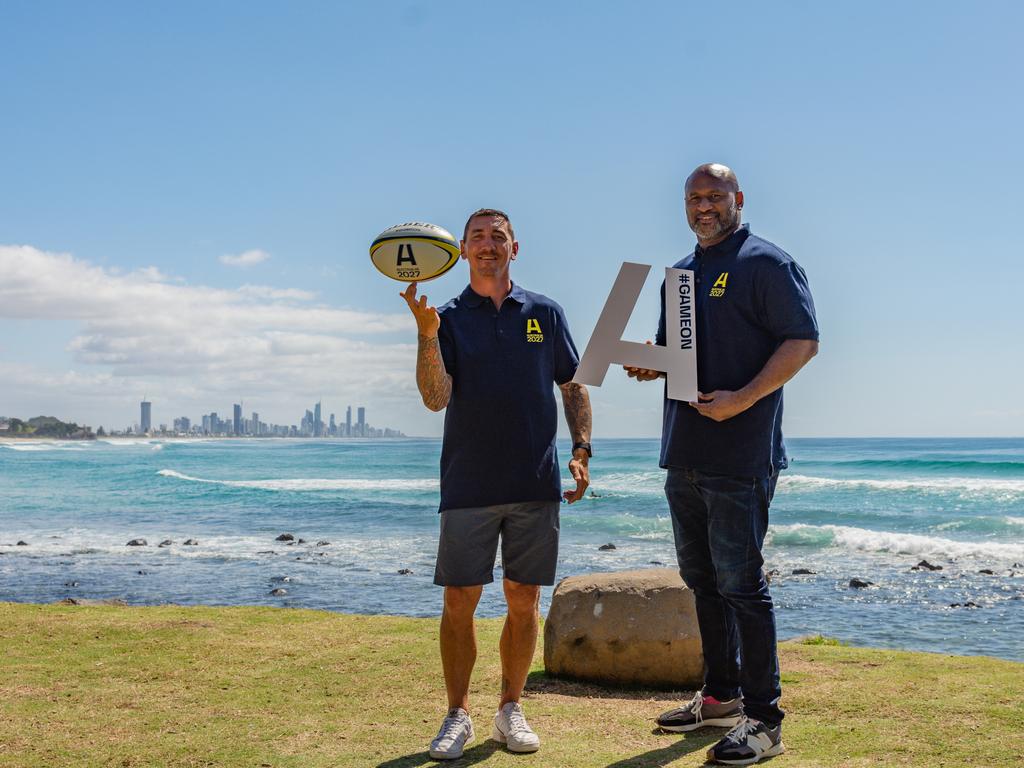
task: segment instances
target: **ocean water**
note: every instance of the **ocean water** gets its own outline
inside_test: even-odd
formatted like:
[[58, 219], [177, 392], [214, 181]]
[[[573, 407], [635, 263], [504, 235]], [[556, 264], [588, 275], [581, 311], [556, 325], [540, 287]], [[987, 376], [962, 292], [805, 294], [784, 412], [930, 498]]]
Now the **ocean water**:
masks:
[[[47, 602], [69, 597], [125, 599], [131, 604], [279, 605], [373, 614], [438, 615], [442, 591], [432, 584], [437, 528], [439, 440], [427, 439], [377, 440], [136, 440], [0, 444], [0, 601]], [[789, 441], [792, 463], [778, 483], [766, 551], [781, 638], [820, 632], [853, 644], [1024, 659], [1024, 439], [795, 439]], [[662, 490], [664, 472], [657, 467], [658, 440], [595, 440], [591, 496], [563, 509], [559, 576], [673, 564], [671, 524]], [[499, 564], [496, 583], [486, 587], [478, 615], [503, 614]], [[866, 590], [849, 587], [851, 577], [873, 582]], [[942, 570], [911, 570], [923, 558]], [[275, 541], [285, 531], [305, 543]], [[146, 538], [148, 547], [125, 546], [134, 538]], [[552, 589], [542, 592], [542, 612], [547, 610]], [[283, 597], [268, 594], [277, 587], [288, 590]]]

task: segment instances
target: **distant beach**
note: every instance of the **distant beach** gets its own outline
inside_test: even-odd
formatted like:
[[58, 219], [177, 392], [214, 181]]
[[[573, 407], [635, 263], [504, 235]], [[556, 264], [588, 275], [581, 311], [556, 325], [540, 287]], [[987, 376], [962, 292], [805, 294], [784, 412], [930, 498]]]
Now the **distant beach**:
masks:
[[[272, 605], [317, 608], [355, 613], [435, 616], [441, 593], [431, 582], [436, 539], [438, 439], [335, 440], [225, 440], [101, 438], [95, 441], [0, 440], [0, 600], [46, 603], [68, 597], [126, 600], [130, 604]], [[782, 637], [823, 633], [853, 644], [1024, 659], [1024, 439], [794, 439], [789, 441], [792, 465], [779, 481], [766, 554]], [[673, 564], [670, 522], [661, 489], [664, 473], [657, 468], [658, 441], [642, 439], [595, 441], [592, 495], [563, 511], [559, 575]], [[485, 590], [480, 615], [495, 616], [504, 610], [497, 585]], [[542, 594], [542, 611], [550, 600], [550, 588]]]

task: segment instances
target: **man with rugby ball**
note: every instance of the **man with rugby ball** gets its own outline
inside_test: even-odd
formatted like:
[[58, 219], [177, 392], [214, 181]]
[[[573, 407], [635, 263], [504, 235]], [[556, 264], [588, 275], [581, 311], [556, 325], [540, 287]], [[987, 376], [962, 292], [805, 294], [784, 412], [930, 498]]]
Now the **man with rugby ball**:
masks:
[[[485, 583], [491, 583], [499, 537], [502, 545], [503, 586], [508, 610], [500, 642], [502, 684], [491, 736], [514, 752], [534, 752], [541, 743], [527, 722], [519, 702], [536, 646], [540, 585], [553, 585], [557, 561], [560, 500], [572, 503], [582, 498], [589, 483], [591, 411], [587, 388], [572, 382], [579, 359], [561, 307], [549, 298], [523, 289], [510, 280], [510, 266], [520, 249], [507, 214], [494, 209], [481, 209], [469, 216], [461, 243], [461, 258], [468, 262], [471, 282], [461, 294], [438, 309], [428, 305], [426, 296], [417, 297], [415, 282], [402, 293], [418, 325], [417, 385], [425, 405], [434, 412], [446, 408], [441, 465], [440, 537], [434, 581], [445, 588], [439, 643], [450, 708], [428, 753], [435, 759], [458, 759], [475, 734], [469, 714], [468, 689], [477, 651], [473, 616]], [[568, 467], [577, 487], [562, 494], [555, 445], [557, 418], [554, 385], [559, 387], [574, 449]]]

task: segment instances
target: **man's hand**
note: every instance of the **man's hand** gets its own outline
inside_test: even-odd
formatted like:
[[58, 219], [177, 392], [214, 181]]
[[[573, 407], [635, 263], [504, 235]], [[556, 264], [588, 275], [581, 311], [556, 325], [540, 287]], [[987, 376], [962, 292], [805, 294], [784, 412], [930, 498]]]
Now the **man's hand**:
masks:
[[753, 403], [748, 401], [740, 392], [717, 390], [707, 394], [698, 392], [698, 402], [689, 404], [702, 415], [718, 422], [727, 420], [748, 409]]
[[574, 455], [570, 461], [568, 467], [571, 474], [577, 485], [575, 490], [563, 492], [563, 496], [566, 501], [571, 504], [581, 499], [589, 485], [589, 473], [588, 462], [589, 458], [586, 454], [586, 452], [581, 450], [582, 457]]
[[[629, 366], [622, 366], [629, 378], [634, 378], [638, 381], [651, 381], [657, 379], [662, 375], [660, 371]], [[646, 345], [652, 345], [651, 341], [647, 340]]]
[[440, 318], [434, 306], [428, 306], [426, 295], [420, 296], [418, 302], [416, 297], [417, 289], [417, 282], [411, 282], [405, 292], [399, 293], [406, 301], [416, 320], [419, 335], [434, 339], [437, 335], [440, 324]]

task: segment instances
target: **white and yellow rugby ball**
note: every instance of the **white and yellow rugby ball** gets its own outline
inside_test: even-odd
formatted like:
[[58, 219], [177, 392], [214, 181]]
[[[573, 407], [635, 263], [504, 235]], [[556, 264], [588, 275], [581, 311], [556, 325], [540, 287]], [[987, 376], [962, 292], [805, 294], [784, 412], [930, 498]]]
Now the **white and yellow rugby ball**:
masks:
[[390, 227], [375, 238], [370, 247], [370, 257], [375, 267], [386, 276], [399, 281], [407, 282], [431, 280], [444, 274], [456, 264], [460, 255], [459, 242], [446, 230], [433, 224], [418, 222], [411, 222]]

